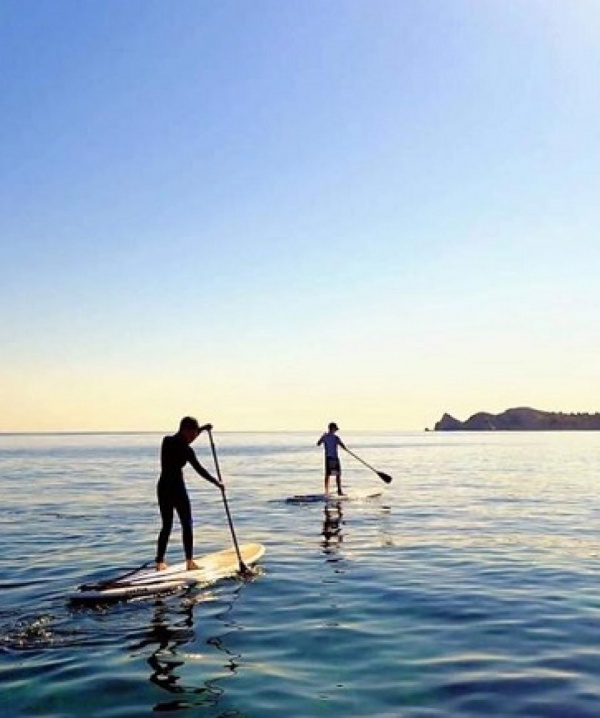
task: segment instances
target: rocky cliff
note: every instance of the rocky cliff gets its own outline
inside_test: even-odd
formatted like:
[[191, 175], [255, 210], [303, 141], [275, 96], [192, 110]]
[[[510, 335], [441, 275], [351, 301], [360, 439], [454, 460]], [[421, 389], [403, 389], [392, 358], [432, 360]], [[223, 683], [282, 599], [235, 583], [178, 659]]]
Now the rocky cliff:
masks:
[[442, 417], [435, 425], [435, 431], [487, 431], [492, 430], [507, 431], [511, 430], [522, 431], [540, 430], [544, 431], [557, 430], [600, 430], [600, 413], [590, 414], [586, 413], [568, 414], [560, 412], [547, 412], [525, 407], [509, 409], [499, 414], [494, 414], [483, 412], [476, 413], [464, 422], [458, 420], [446, 413]]

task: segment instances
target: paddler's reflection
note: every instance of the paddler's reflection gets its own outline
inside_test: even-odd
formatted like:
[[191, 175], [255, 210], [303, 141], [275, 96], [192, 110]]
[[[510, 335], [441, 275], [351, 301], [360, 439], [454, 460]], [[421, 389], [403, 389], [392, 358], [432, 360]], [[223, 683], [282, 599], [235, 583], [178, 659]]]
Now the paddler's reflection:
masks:
[[169, 622], [170, 615], [166, 604], [162, 601], [157, 601], [153, 620], [149, 628], [148, 635], [141, 645], [158, 645], [147, 661], [153, 671], [150, 677], [151, 682], [172, 693], [181, 693], [186, 691], [179, 683], [180, 677], [176, 670], [186, 662], [177, 656], [177, 649], [193, 640], [194, 636], [193, 625], [193, 606], [182, 606], [182, 612], [178, 621], [173, 623]]
[[[171, 694], [177, 694], [177, 699], [156, 704], [154, 711], [174, 710], [196, 706], [217, 706], [225, 693], [225, 688], [217, 684], [223, 679], [223, 674], [212, 678], [205, 676], [200, 686], [182, 685], [182, 677], [192, 660], [214, 669], [214, 655], [209, 655], [214, 648], [225, 657], [220, 666], [235, 674], [241, 657], [227, 648], [226, 639], [233, 626], [229, 617], [234, 602], [222, 604], [223, 610], [211, 618], [217, 620], [216, 635], [205, 637], [201, 642], [209, 647], [206, 654], [194, 652], [192, 644], [198, 644], [199, 637], [194, 629], [194, 609], [212, 598], [205, 594], [201, 600], [188, 598], [176, 603], [157, 599], [152, 621], [145, 635], [135, 648], [140, 649], [151, 645], [154, 649], [146, 661], [152, 670], [150, 682]], [[212, 619], [206, 616], [201, 625], [206, 629]], [[197, 676], [205, 672], [199, 667], [192, 673]], [[232, 710], [231, 716], [242, 715]], [[238, 592], [233, 592], [232, 597], [236, 596]]]
[[342, 501], [328, 502], [324, 508], [324, 516], [322, 532], [322, 545], [326, 553], [333, 553], [343, 541], [343, 533], [342, 529], [343, 523]]

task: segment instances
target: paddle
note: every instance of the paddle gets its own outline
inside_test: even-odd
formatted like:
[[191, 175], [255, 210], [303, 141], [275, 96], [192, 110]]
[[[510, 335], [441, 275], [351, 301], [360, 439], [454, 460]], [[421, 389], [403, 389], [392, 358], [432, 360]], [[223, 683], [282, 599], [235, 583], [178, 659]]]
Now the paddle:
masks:
[[365, 461], [348, 449], [344, 449], [352, 456], [361, 463], [374, 472], [379, 476], [379, 478], [387, 484], [391, 483], [392, 477], [385, 473], [377, 470]]
[[234, 546], [238, 560], [240, 573], [244, 575], [248, 575], [253, 573], [243, 562], [235, 532], [226, 495], [224, 483], [221, 474], [215, 446], [211, 429], [207, 429], [208, 433], [209, 439], [217, 476], [221, 484], [221, 491], [224, 505], [233, 541]]
[[96, 582], [92, 582], [81, 585], [77, 588], [81, 591], [102, 590], [115, 586], [131, 585], [131, 583], [126, 581], [126, 579], [151, 565], [152, 562], [149, 561], [136, 568], [128, 571], [126, 573], [114, 578], [107, 579]]

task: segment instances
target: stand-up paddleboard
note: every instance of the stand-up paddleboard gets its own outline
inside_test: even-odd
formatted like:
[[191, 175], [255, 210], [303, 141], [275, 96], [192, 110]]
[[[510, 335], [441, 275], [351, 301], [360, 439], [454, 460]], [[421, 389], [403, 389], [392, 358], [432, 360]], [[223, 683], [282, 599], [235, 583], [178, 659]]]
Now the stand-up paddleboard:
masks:
[[306, 503], [334, 502], [341, 501], [363, 501], [381, 496], [383, 492], [379, 489], [373, 490], [358, 490], [350, 491], [340, 496], [334, 493], [330, 494], [314, 494], [298, 495], [292, 496], [286, 499], [286, 503], [297, 503], [301, 504]]
[[[195, 560], [199, 568], [195, 570], [187, 570], [185, 561], [172, 566], [163, 571], [153, 569], [141, 569], [117, 578], [81, 585], [71, 597], [74, 602], [104, 602], [159, 595], [176, 591], [198, 584], [211, 584], [221, 579], [235, 576], [240, 568], [238, 557], [234, 548], [205, 555]], [[265, 552], [264, 545], [252, 543], [239, 546], [241, 558], [245, 566], [249, 567], [258, 562]]]

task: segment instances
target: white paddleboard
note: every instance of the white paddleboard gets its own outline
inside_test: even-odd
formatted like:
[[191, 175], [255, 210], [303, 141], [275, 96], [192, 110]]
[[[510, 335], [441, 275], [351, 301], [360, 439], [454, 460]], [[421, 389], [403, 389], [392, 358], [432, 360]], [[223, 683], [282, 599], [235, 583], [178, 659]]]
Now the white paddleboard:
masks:
[[292, 496], [286, 499], [286, 503], [313, 503], [326, 502], [349, 501], [363, 501], [381, 496], [384, 493], [379, 489], [373, 490], [352, 490], [340, 496], [336, 494], [314, 494], [298, 495]]
[[[240, 566], [235, 548], [231, 548], [205, 555], [194, 560], [199, 568], [195, 570], [187, 570], [185, 562], [178, 563], [162, 571], [151, 569], [144, 569], [113, 579], [83, 585], [71, 596], [72, 600], [79, 602], [94, 602], [111, 601], [164, 594], [199, 584], [207, 585], [238, 574]], [[263, 544], [240, 544], [240, 555], [245, 566], [249, 567], [258, 562], [265, 552]]]

